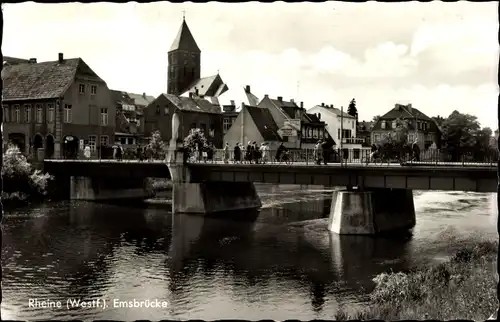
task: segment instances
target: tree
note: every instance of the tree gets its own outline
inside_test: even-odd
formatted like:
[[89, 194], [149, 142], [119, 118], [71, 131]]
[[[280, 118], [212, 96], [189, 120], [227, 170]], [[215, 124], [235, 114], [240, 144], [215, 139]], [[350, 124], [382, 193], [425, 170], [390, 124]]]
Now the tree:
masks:
[[385, 135], [379, 143], [385, 156], [389, 158], [401, 153], [408, 148], [408, 144], [407, 140], [409, 129], [409, 123], [407, 120], [398, 118], [395, 122], [396, 127], [390, 132]]
[[199, 149], [205, 145], [206, 145], [207, 141], [202, 130], [198, 128], [193, 128], [195, 129], [191, 129], [189, 134], [184, 140], [184, 148], [188, 149], [190, 151], [194, 151], [198, 146], [198, 150]]
[[3, 192], [3, 198], [11, 199], [11, 195], [16, 195], [19, 199], [23, 199], [29, 196], [35, 197], [37, 195], [46, 195], [49, 182], [53, 177], [47, 173], [43, 173], [39, 170], [33, 170], [31, 164], [27, 161], [26, 157], [22, 154], [17, 146], [9, 144], [3, 156], [3, 162], [1, 172], [4, 181]]
[[350, 101], [347, 113], [352, 116], [356, 118], [357, 120], [358, 114], [357, 108], [356, 106], [356, 102], [354, 98]]
[[151, 136], [150, 140], [147, 146], [147, 150], [151, 156], [155, 159], [159, 159], [163, 158], [164, 154], [165, 154], [166, 146], [162, 139], [161, 140], [161, 135], [160, 131], [154, 131]]
[[374, 124], [378, 122], [380, 118], [380, 115], [375, 115], [372, 120], [372, 121]]
[[478, 117], [468, 114], [463, 114], [455, 110], [442, 122], [442, 136], [444, 147], [451, 155], [453, 161], [459, 161], [461, 154], [468, 150], [473, 150], [477, 143], [478, 134], [480, 130], [480, 125], [476, 118]]

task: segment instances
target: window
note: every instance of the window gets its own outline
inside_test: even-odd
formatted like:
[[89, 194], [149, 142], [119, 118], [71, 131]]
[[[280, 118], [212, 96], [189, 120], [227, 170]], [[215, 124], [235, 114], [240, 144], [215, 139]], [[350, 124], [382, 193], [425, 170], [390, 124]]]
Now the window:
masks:
[[156, 114], [160, 114], [160, 107], [158, 104], [156, 107]]
[[96, 150], [97, 136], [95, 135], [90, 135], [89, 138], [88, 142], [88, 146], [89, 146], [91, 151], [95, 151]]
[[397, 125], [397, 123], [394, 119], [394, 121], [392, 121], [392, 128], [395, 129], [396, 129]]
[[205, 134], [206, 134], [206, 124], [202, 123], [201, 122], [200, 127], [201, 131]]
[[66, 104], [64, 106], [64, 123], [72, 123], [72, 105]]
[[194, 129], [197, 128], [197, 124], [195, 123], [191, 123], [190, 129]]
[[43, 113], [42, 106], [39, 104], [37, 104], [36, 107], [36, 122], [39, 123], [43, 123]]
[[227, 118], [224, 118], [223, 121], [223, 128], [224, 134], [230, 129], [231, 125], [231, 119]]
[[100, 138], [100, 145], [103, 146], [107, 146], [109, 143], [109, 137], [106, 135], [102, 135]]
[[127, 144], [132, 145], [134, 144], [134, 138], [127, 138]]
[[164, 115], [168, 116], [169, 115], [169, 111], [168, 107], [165, 107], [164, 110]]
[[20, 106], [18, 105], [14, 105], [14, 113], [13, 118], [14, 122], [20, 123]]
[[25, 111], [25, 122], [27, 123], [31, 123], [31, 105], [24, 105]]
[[3, 122], [9, 122], [9, 107], [7, 105], [3, 105]]
[[95, 85], [91, 85], [91, 95], [96, 95], [97, 91], [97, 86]]
[[79, 94], [85, 94], [85, 84], [79, 84]]
[[120, 143], [123, 145], [127, 144], [127, 138], [122, 137], [121, 139], [120, 137]]
[[184, 65], [187, 65], [188, 64], [188, 60], [184, 60]]
[[54, 104], [48, 104], [48, 108], [47, 121], [49, 123], [53, 123], [55, 118]]
[[386, 128], [386, 121], [382, 121], [381, 124], [381, 128], [384, 129]]
[[106, 108], [101, 108], [100, 111], [100, 124], [105, 126], [108, 125], [108, 109]]

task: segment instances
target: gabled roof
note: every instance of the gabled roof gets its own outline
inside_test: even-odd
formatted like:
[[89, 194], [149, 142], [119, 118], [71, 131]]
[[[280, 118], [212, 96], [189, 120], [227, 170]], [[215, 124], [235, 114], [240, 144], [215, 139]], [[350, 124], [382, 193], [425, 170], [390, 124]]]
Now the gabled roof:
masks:
[[114, 90], [110, 90], [112, 97], [113, 101], [118, 104], [122, 105], [123, 104], [134, 105], [134, 102], [132, 98], [126, 92], [122, 91]]
[[228, 90], [227, 86], [223, 81], [219, 74], [206, 77], [194, 81], [182, 95], [190, 93], [196, 93], [196, 90], [198, 90], [198, 96], [202, 97], [204, 96], [217, 97], [221, 95]]
[[[440, 132], [436, 122], [423, 113], [417, 109], [413, 107], [399, 104], [396, 104], [394, 108], [389, 111], [385, 114], [381, 116], [373, 126], [372, 130], [390, 130], [392, 126], [391, 121], [397, 119], [405, 119], [410, 120], [416, 119], [420, 121], [427, 121], [430, 126], [425, 132]], [[381, 128], [381, 121], [389, 121], [386, 124], [386, 128], [384, 129]], [[409, 129], [415, 129], [411, 121], [408, 125]]]
[[271, 102], [279, 109], [284, 113], [286, 117], [294, 119], [295, 117], [295, 111], [300, 108], [295, 102], [276, 99], [270, 99]]
[[281, 141], [281, 137], [278, 133], [278, 127], [275, 122], [270, 111], [266, 108], [261, 108], [254, 106], [249, 106], [245, 105], [242, 109], [247, 109], [257, 128], [260, 133], [265, 141]]
[[75, 58], [73, 59], [66, 59], [61, 63], [58, 61], [53, 61], [37, 63], [30, 63], [7, 66], [2, 70], [2, 76], [4, 84], [2, 93], [4, 101], [15, 100], [40, 99], [46, 99], [62, 97], [73, 82], [77, 73], [80, 71], [95, 77], [100, 81], [105, 82], [99, 78], [81, 58]]
[[159, 95], [162, 96], [162, 95], [180, 110], [185, 111], [214, 114], [222, 114], [220, 106], [212, 104], [212, 103], [205, 99], [199, 98], [193, 98], [178, 96], [170, 94], [164, 94]]
[[176, 37], [173, 42], [169, 51], [180, 50], [184, 50], [194, 52], [201, 52], [184, 18], [182, 24], [178, 32]]

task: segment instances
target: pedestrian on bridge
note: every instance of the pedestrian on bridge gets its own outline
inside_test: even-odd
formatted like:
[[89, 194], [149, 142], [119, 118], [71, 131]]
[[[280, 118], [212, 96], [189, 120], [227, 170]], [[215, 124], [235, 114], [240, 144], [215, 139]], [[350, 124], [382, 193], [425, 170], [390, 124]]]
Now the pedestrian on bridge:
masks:
[[262, 162], [264, 164], [268, 161], [269, 149], [269, 147], [267, 143], [265, 142], [264, 141], [261, 145], [260, 149]]
[[212, 162], [213, 160], [213, 159], [215, 148], [212, 142], [208, 145], [207, 153], [207, 157], [208, 161]]
[[254, 160], [256, 164], [258, 164], [261, 157], [261, 152], [259, 147], [256, 142], [255, 140], [252, 145], [252, 153], [251, 157], [253, 161]]
[[236, 163], [240, 163], [241, 161], [241, 151], [240, 144], [241, 143], [237, 142], [234, 148], [233, 154], [233, 162]]
[[322, 145], [321, 147], [322, 142], [323, 141], [319, 140], [314, 147], [314, 156], [316, 164], [319, 165], [321, 164], [322, 152]]
[[249, 141], [246, 150], [245, 157], [245, 161], [252, 163], [252, 159], [253, 151], [252, 143], [253, 142]]
[[418, 145], [418, 139], [416, 139], [412, 145], [413, 159], [418, 162], [419, 160], [420, 162], [420, 147]]
[[224, 147], [223, 150], [223, 157], [224, 163], [228, 163], [230, 161], [228, 161], [230, 157], [229, 152], [229, 146], [228, 142], [226, 142]]

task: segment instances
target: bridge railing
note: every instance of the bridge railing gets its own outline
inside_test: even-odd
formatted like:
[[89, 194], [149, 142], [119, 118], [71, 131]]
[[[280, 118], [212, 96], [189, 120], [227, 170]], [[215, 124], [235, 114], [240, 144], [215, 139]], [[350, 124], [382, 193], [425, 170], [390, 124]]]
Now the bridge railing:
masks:
[[[375, 160], [371, 156], [371, 149], [330, 149], [320, 153], [321, 164], [326, 157], [327, 163], [358, 164], [377, 164], [381, 166], [396, 163], [419, 164], [435, 164], [471, 165], [495, 165], [499, 159], [498, 150], [494, 149], [490, 151], [477, 152], [464, 149], [451, 151], [435, 150], [422, 150], [417, 157], [408, 151], [394, 150], [381, 152]], [[257, 155], [248, 156], [247, 151], [241, 151], [239, 158], [235, 157], [234, 150], [230, 149], [227, 153], [221, 149], [217, 149], [210, 153], [186, 152], [186, 163], [208, 162], [249, 163], [255, 163]], [[317, 162], [318, 153], [313, 149], [297, 149], [291, 150], [277, 158], [277, 150], [269, 150], [258, 158], [258, 162], [273, 163], [298, 163], [313, 164]], [[103, 156], [93, 152], [88, 158], [82, 153], [70, 157], [66, 156], [52, 157], [46, 159], [85, 160], [97, 162], [121, 161], [126, 162], [164, 162], [168, 151], [146, 157], [135, 154], [124, 154], [120, 160], [112, 155]], [[184, 153], [179, 150], [175, 153]]]

